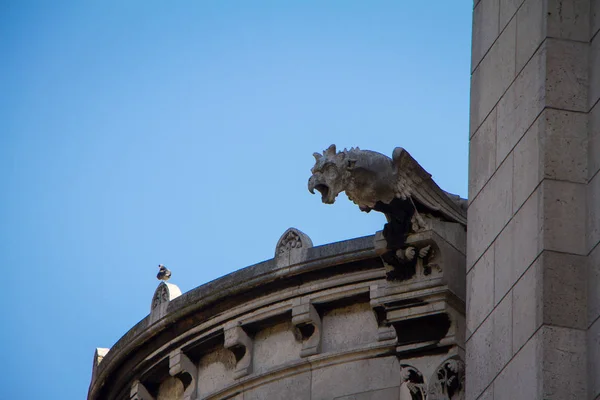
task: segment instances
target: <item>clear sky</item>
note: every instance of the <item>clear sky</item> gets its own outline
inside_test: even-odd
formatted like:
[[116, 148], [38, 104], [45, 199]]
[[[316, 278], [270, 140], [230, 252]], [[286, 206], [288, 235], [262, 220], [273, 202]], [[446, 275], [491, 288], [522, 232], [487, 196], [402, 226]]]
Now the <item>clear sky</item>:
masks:
[[126, 331], [148, 314], [156, 280], [157, 265], [162, 262], [174, 271], [172, 279], [184, 292], [230, 272], [272, 257], [278, 237], [291, 225], [307, 233], [316, 245], [372, 234], [383, 227], [382, 215], [362, 213], [342, 195], [334, 205], [326, 205], [306, 190], [314, 153], [334, 143], [341, 147], [358, 146], [391, 155], [395, 146], [403, 146], [427, 169], [442, 188], [466, 197], [469, 79], [472, 1], [429, 1], [291, 1], [65, 1], [4, 0], [0, 2], [0, 251], [6, 295], [2, 295], [0, 378], [0, 399], [84, 399], [87, 393], [95, 347], [111, 347]]

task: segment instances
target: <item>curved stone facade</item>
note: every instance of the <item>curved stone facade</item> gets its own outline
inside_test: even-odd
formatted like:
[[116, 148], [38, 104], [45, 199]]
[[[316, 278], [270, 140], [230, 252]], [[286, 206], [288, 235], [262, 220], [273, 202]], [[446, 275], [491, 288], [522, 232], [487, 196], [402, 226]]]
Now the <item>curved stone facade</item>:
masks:
[[388, 250], [381, 234], [315, 247], [306, 235], [294, 229], [286, 231], [279, 242], [273, 259], [242, 269], [183, 294], [175, 285], [161, 282], [152, 299], [150, 315], [136, 325], [109, 350], [97, 349], [88, 400], [271, 399], [456, 399], [463, 397], [464, 379], [463, 351], [464, 345], [464, 225], [434, 220], [429, 229], [408, 236], [406, 252], [414, 255], [414, 273], [407, 279], [393, 279], [395, 267], [387, 265], [382, 255]]

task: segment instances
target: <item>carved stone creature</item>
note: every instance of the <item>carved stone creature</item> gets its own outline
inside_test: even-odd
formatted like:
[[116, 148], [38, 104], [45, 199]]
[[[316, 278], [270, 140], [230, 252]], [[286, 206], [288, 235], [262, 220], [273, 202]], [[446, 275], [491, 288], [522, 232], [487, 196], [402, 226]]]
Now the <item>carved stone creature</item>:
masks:
[[407, 151], [399, 147], [394, 150], [391, 158], [377, 152], [357, 148], [336, 152], [336, 146], [332, 145], [321, 154], [314, 152], [315, 162], [308, 184], [309, 191], [314, 194], [314, 189], [321, 193], [323, 203], [333, 204], [338, 194], [344, 190], [349, 199], [359, 206], [360, 210], [367, 212], [374, 210], [385, 213], [388, 223], [384, 229], [384, 235], [390, 249], [399, 249], [404, 243], [405, 237], [409, 231], [417, 231], [425, 226], [421, 214], [427, 214], [442, 220], [461, 223], [466, 226], [466, 201], [458, 196], [448, 194], [439, 188], [424, 169], [413, 159]]

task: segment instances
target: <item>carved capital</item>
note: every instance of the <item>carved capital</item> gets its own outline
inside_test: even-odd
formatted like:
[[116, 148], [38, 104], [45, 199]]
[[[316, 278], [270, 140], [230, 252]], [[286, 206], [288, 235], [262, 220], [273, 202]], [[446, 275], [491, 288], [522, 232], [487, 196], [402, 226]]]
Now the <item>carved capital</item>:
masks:
[[251, 373], [252, 371], [252, 361], [253, 341], [239, 324], [237, 322], [226, 325], [224, 329], [224, 347], [232, 352], [236, 360], [236, 365], [233, 378], [238, 379]]
[[411, 400], [426, 400], [426, 386], [421, 372], [413, 366], [403, 364], [401, 367], [400, 398], [405, 399], [409, 395]]
[[137, 380], [133, 382], [130, 392], [130, 400], [155, 400], [155, 398], [151, 395], [147, 389], [140, 381]]
[[307, 298], [296, 298], [294, 302], [292, 310], [292, 323], [295, 328], [296, 339], [302, 342], [302, 348], [300, 354], [301, 358], [316, 354], [321, 353], [321, 339], [322, 333], [320, 316], [315, 308]]
[[465, 369], [464, 362], [457, 358], [450, 358], [452, 359], [445, 360], [436, 370], [430, 381], [428, 395], [429, 400], [464, 400], [465, 376]]
[[197, 396], [197, 381], [198, 371], [196, 365], [179, 349], [178, 349], [171, 352], [169, 356], [169, 374], [178, 379], [183, 383], [184, 389], [183, 400], [195, 400]]

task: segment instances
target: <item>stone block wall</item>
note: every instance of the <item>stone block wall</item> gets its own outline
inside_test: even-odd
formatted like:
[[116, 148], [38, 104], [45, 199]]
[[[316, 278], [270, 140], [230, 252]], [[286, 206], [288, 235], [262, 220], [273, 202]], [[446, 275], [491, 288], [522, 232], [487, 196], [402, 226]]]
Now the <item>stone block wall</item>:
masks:
[[467, 248], [467, 399], [600, 399], [600, 360], [600, 250], [596, 250], [600, 241], [600, 180], [597, 173], [600, 168], [600, 38], [600, 0], [477, 0], [474, 5], [470, 126], [469, 204]]

